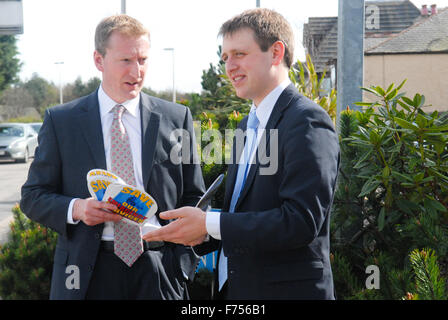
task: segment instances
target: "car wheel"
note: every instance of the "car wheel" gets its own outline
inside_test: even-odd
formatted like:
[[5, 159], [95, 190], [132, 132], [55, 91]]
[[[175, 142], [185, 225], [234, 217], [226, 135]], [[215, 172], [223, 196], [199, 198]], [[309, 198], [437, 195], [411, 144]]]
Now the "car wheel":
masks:
[[17, 158], [16, 162], [21, 163], [27, 163], [29, 160], [29, 153], [28, 148], [26, 148], [24, 158], [18, 159]]

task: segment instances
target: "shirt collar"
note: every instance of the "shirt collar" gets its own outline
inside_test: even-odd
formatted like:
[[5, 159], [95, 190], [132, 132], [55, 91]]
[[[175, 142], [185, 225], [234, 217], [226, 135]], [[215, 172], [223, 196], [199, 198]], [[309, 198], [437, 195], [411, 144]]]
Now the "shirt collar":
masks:
[[[111, 111], [118, 103], [111, 99], [103, 89], [101, 84], [98, 91], [98, 97], [100, 112], [100, 116], [102, 117]], [[140, 93], [136, 98], [128, 100], [120, 104], [125, 107], [125, 108], [132, 116], [137, 117], [138, 115], [138, 110], [140, 99]]]
[[259, 121], [259, 129], [264, 129], [269, 119], [273, 109], [277, 101], [284, 89], [292, 82], [287, 78], [268, 94], [262, 101], [257, 108], [253, 102], [252, 103], [251, 111], [255, 110], [257, 117]]

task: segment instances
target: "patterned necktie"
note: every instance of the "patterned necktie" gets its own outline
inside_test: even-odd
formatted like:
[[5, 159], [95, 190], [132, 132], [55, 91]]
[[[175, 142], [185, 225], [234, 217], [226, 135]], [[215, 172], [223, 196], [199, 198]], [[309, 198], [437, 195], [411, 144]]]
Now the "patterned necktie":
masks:
[[[128, 184], [135, 186], [136, 184], [134, 173], [132, 155], [128, 135], [122, 121], [122, 116], [125, 110], [124, 106], [117, 104], [114, 108], [114, 117], [111, 128], [111, 150], [110, 150], [112, 165], [112, 172], [118, 175]], [[141, 236], [141, 227], [122, 221], [114, 223], [114, 253], [130, 267], [143, 252], [143, 246]]]
[[[241, 156], [242, 161], [239, 162], [236, 180], [230, 206], [229, 212], [233, 213], [237, 202], [245, 183], [246, 179], [250, 166], [250, 161], [253, 151], [256, 147], [257, 135], [257, 130], [259, 123], [259, 121], [256, 115], [255, 110], [250, 112], [248, 119], [246, 134], [246, 142], [243, 153]], [[223, 250], [221, 250], [218, 268], [219, 268], [219, 291], [221, 289], [227, 279], [227, 257], [224, 255]]]

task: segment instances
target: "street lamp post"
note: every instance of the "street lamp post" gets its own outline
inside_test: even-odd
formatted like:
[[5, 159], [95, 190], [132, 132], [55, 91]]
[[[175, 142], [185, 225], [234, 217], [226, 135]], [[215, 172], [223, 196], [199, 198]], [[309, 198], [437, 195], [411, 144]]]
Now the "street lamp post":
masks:
[[121, 14], [126, 14], [126, 0], [121, 0]]
[[63, 104], [63, 100], [62, 83], [62, 73], [61, 68], [64, 63], [63, 61], [59, 62], [55, 62], [56, 65], [60, 65], [59, 76], [59, 86], [60, 100], [60, 104]]
[[164, 50], [173, 52], [172, 53], [172, 92], [173, 102], [176, 103], [176, 97], [175, 80], [175, 65], [174, 60], [175, 62], [174, 53], [174, 48], [164, 48]]

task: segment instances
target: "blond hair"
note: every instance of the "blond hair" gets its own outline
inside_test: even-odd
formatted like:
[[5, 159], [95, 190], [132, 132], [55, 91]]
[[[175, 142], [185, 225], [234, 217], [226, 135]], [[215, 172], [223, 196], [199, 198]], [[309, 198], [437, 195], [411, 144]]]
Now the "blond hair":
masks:
[[107, 17], [100, 22], [96, 28], [95, 35], [95, 50], [99, 52], [104, 57], [106, 53], [107, 44], [112, 32], [116, 31], [128, 36], [138, 37], [144, 35], [148, 35], [148, 39], [150, 38], [150, 34], [148, 30], [136, 19], [124, 14]]

